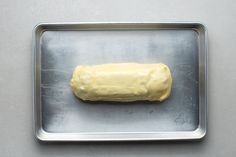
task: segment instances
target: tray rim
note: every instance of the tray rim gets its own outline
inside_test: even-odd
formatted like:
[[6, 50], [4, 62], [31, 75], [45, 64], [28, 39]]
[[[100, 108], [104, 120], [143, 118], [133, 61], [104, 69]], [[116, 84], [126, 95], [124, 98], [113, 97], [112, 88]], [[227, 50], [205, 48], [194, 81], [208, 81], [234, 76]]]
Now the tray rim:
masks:
[[[33, 128], [36, 139], [40, 141], [50, 142], [51, 141], [65, 142], [74, 141], [80, 142], [85, 141], [164, 141], [195, 140], [199, 140], [203, 139], [206, 135], [207, 129], [208, 97], [207, 99], [208, 81], [208, 38], [207, 29], [205, 25], [200, 22], [55, 22], [53, 23], [40, 23], [35, 26], [33, 30], [32, 40], [33, 38], [32, 46], [32, 50], [33, 54], [32, 61], [33, 65], [32, 71], [33, 75], [32, 79], [33, 95]], [[200, 33], [191, 27], [192, 24], [198, 27], [202, 30], [204, 41], [204, 46], [198, 51], [205, 51], [198, 54], [203, 53], [199, 58], [203, 67], [203, 74], [200, 68], [200, 61], [199, 64], [199, 80], [201, 81], [199, 87], [199, 100], [201, 97], [203, 91], [203, 99], [199, 101], [199, 126], [195, 130], [191, 131], [164, 132], [140, 132], [98, 133], [50, 133], [45, 131], [42, 126], [41, 111], [41, 104], [38, 99], [38, 91], [37, 83], [40, 76], [38, 76], [37, 69], [39, 68], [38, 61], [40, 56], [37, 51], [38, 33], [42, 33], [46, 30], [51, 29], [46, 27], [50, 27], [57, 26], [58, 28], [53, 30], [56, 30], [120, 30], [131, 29], [135, 30], [132, 26], [142, 26], [137, 29], [138, 30], [142, 29], [147, 30], [151, 30], [170, 29], [164, 26], [182, 26], [182, 28], [191, 28], [198, 33]], [[92, 26], [92, 28], [86, 29], [86, 26]], [[97, 25], [103, 28], [96, 29]], [[149, 28], [146, 26], [155, 26], [151, 28]], [[72, 28], [82, 26], [82, 28]], [[104, 28], [105, 25], [108, 28]], [[71, 28], [65, 28], [67, 27], [73, 27]]]

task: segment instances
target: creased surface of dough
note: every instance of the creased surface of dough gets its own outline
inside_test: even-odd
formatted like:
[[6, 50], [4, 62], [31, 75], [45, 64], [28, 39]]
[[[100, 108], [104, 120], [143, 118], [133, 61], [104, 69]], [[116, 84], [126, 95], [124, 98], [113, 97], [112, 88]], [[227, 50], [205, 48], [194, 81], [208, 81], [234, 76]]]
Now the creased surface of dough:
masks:
[[169, 97], [171, 91], [172, 81], [171, 73], [168, 67], [164, 64], [149, 64], [127, 63], [118, 63], [116, 64], [112, 64], [90, 65], [92, 66], [84, 65], [80, 65], [76, 67], [73, 73], [72, 78], [70, 82], [71, 87], [73, 91], [76, 96], [83, 100], [98, 101], [115, 101], [126, 102], [142, 100], [155, 101], [162, 101]]

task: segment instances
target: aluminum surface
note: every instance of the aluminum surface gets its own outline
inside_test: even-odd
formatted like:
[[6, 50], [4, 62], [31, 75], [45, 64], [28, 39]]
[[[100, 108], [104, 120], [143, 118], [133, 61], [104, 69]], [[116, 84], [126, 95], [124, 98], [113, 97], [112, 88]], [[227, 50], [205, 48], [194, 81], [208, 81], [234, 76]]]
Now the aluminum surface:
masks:
[[[200, 139], [205, 136], [206, 131], [207, 99], [206, 95], [207, 81], [207, 58], [206, 31], [204, 25], [197, 23], [94, 23], [46, 24], [37, 25], [34, 31], [34, 57], [35, 61], [34, 72], [34, 104], [35, 132], [38, 139], [45, 141], [118, 141], [141, 140], [177, 140]], [[96, 102], [90, 103], [81, 101], [76, 98], [70, 89], [69, 82], [72, 73], [77, 64], [83, 64], [122, 63], [120, 62], [157, 63], [163, 63], [169, 66], [173, 77], [173, 84], [172, 93], [169, 99], [161, 103], [155, 102], [134, 102], [130, 103]]]

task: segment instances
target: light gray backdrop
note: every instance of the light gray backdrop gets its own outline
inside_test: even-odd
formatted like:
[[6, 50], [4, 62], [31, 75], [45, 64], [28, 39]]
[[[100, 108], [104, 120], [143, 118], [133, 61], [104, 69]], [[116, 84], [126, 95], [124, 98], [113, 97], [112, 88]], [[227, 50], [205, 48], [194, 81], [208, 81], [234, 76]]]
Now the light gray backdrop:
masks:
[[[0, 3], [0, 155], [5, 157], [12, 156], [24, 157], [41, 156], [53, 156], [57, 157], [66, 156], [120, 156], [182, 156], [233, 156], [236, 152], [236, 126], [235, 124], [236, 118], [236, 29], [234, 28], [236, 24], [236, 2], [233, 0], [200, 0], [196, 1], [184, 0], [98, 0], [74, 0], [70, 1], [66, 0], [49, 0], [45, 1], [35, 0], [1, 0]], [[132, 143], [108, 144], [97, 143], [77, 144], [51, 144], [49, 145], [41, 144], [35, 140], [32, 128], [32, 87], [31, 83], [32, 75], [32, 64], [31, 60], [32, 54], [31, 48], [32, 34], [32, 30], [35, 25], [40, 22], [70, 22], [72, 21], [77, 22], [94, 21], [103, 22], [118, 21], [127, 22], [138, 21], [162, 22], [177, 21], [199, 21], [204, 23], [208, 27], [209, 43], [209, 119], [208, 132], [206, 137], [202, 142], [142, 143], [136, 144]]]

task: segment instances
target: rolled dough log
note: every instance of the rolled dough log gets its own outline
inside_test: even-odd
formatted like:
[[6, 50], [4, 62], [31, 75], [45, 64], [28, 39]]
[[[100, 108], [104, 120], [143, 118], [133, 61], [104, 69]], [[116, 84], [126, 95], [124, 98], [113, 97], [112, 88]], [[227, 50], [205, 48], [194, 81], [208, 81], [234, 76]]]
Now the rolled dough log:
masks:
[[73, 91], [76, 96], [83, 100], [98, 101], [111, 101], [128, 102], [141, 100], [156, 101], [162, 101], [166, 99], [170, 95], [172, 84], [172, 80], [171, 73], [168, 67], [164, 64], [149, 64], [127, 63], [119, 63], [117, 64], [106, 64], [89, 66], [87, 65], [80, 65], [75, 68], [70, 84]]

